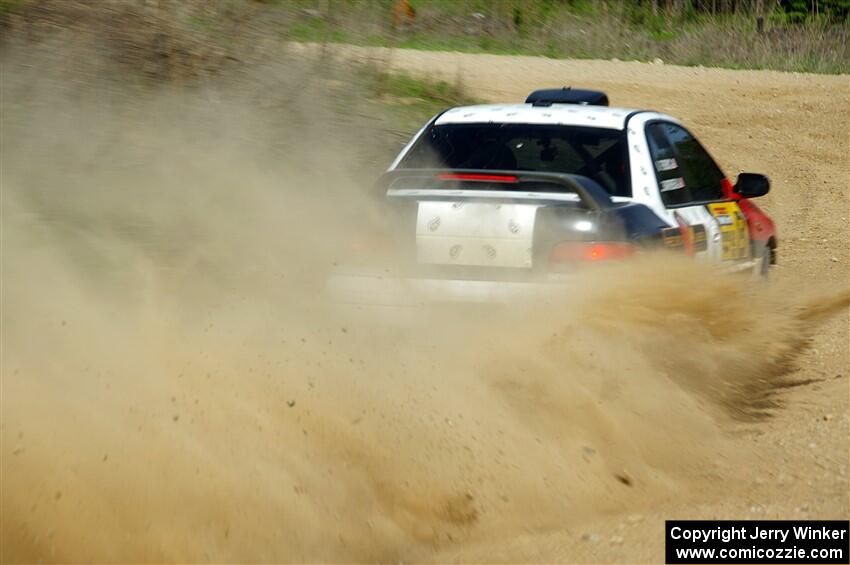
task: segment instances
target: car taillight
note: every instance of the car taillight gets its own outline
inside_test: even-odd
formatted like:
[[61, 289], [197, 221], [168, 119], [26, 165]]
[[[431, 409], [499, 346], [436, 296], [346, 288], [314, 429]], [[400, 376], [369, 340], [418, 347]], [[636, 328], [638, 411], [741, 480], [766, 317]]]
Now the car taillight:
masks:
[[519, 178], [515, 175], [508, 175], [477, 173], [441, 173], [436, 176], [440, 180], [469, 181], [503, 183], [517, 183]]
[[575, 261], [596, 261], [618, 259], [623, 259], [631, 256], [635, 253], [636, 249], [632, 244], [623, 242], [584, 242], [566, 241], [557, 244], [553, 247], [549, 257], [550, 263], [561, 263]]

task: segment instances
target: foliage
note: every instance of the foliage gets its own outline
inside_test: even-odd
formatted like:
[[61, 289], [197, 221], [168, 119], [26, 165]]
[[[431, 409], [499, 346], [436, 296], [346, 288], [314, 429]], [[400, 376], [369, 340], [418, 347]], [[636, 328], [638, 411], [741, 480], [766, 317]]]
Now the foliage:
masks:
[[409, 48], [538, 55], [556, 58], [610, 58], [651, 61], [658, 59], [677, 64], [835, 73], [850, 73], [848, 0], [436, 0], [410, 0], [416, 17], [402, 25], [393, 25], [390, 16], [393, 0], [291, 0], [297, 22], [288, 38], [300, 41], [328, 41]]

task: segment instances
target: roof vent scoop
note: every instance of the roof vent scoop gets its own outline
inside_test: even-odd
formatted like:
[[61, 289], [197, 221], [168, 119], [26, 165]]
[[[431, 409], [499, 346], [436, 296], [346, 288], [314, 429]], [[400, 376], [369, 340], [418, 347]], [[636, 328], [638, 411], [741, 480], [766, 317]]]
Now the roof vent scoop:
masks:
[[553, 104], [570, 104], [604, 106], [608, 106], [609, 102], [607, 96], [604, 92], [591, 90], [579, 89], [574, 89], [571, 87], [564, 87], [559, 89], [543, 89], [532, 92], [525, 101], [525, 103], [530, 103], [535, 106], [550, 106]]

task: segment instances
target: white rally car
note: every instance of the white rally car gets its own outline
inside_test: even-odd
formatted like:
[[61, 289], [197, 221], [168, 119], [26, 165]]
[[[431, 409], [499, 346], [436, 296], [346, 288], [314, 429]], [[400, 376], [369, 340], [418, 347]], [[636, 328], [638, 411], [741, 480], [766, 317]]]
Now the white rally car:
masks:
[[732, 270], [750, 269], [763, 276], [775, 261], [776, 237], [772, 220], [748, 199], [768, 193], [770, 181], [763, 175], [742, 172], [734, 186], [695, 137], [677, 119], [656, 112], [608, 107], [608, 98], [603, 92], [565, 88], [534, 91], [523, 104], [497, 104], [450, 108], [431, 119], [402, 150], [379, 181], [401, 225], [413, 264], [403, 274], [342, 267], [330, 279], [330, 290], [344, 301], [377, 304], [407, 304], [428, 301], [508, 301], [513, 294], [562, 282], [586, 262], [624, 258], [653, 247], [677, 248], [699, 260], [714, 261]]

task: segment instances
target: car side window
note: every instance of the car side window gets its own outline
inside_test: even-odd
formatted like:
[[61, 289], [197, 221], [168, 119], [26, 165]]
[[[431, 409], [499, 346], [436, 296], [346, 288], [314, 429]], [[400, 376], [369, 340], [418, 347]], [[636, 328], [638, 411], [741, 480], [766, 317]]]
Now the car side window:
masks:
[[[690, 202], [707, 202], [725, 199], [722, 186], [723, 174], [712, 158], [696, 139], [686, 130], [680, 126], [666, 122], [658, 122], [650, 125], [647, 129], [647, 135], [660, 185], [662, 199], [666, 205], [678, 205]], [[657, 157], [653, 146], [659, 148]]]
[[667, 206], [686, 204], [692, 200], [672, 145], [669, 141], [660, 123], [652, 123], [646, 128], [647, 138], [652, 159], [659, 185], [660, 193], [663, 203]]

